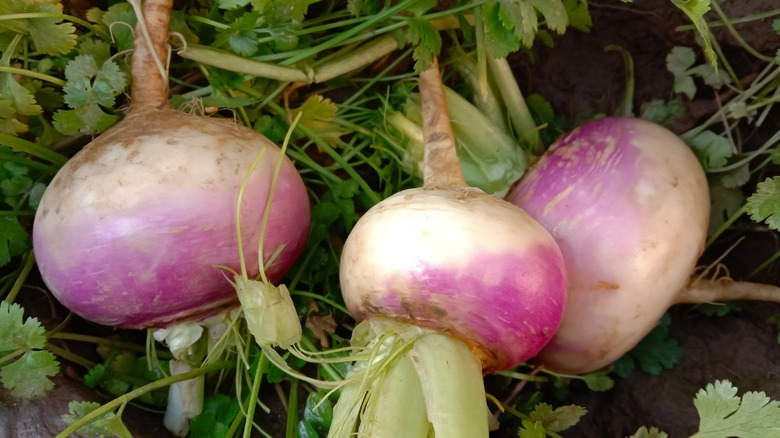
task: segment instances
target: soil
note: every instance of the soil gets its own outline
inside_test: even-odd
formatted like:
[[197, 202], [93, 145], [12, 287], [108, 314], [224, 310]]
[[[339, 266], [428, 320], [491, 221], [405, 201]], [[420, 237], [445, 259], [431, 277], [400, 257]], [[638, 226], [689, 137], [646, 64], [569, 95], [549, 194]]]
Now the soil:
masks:
[[[749, 302], [739, 311], [720, 317], [705, 316], [693, 306], [677, 306], [670, 311], [672, 317], [671, 336], [678, 341], [684, 352], [682, 363], [654, 377], [639, 371], [624, 379], [617, 378], [614, 388], [605, 392], [592, 392], [576, 381], [572, 383], [569, 397], [557, 401], [561, 404], [574, 403], [587, 408], [588, 414], [572, 429], [562, 434], [566, 437], [603, 438], [630, 436], [642, 425], [659, 427], [673, 437], [690, 436], [698, 426], [698, 417], [692, 401], [697, 391], [717, 379], [728, 379], [742, 391], [765, 391], [769, 396], [780, 400], [780, 349], [777, 326], [766, 322], [767, 318], [780, 314], [780, 305]], [[555, 40], [555, 48], [536, 47], [531, 54], [516, 54], [510, 60], [525, 92], [542, 94], [558, 112], [573, 121], [584, 114], [614, 113], [624, 94], [624, 64], [619, 54], [604, 51], [604, 47], [617, 43], [634, 57], [636, 83], [635, 102], [670, 98], [673, 79], [666, 69], [665, 56], [674, 45], [696, 46], [694, 33], [676, 29], [688, 23], [687, 18], [667, 0], [643, 0], [632, 4], [613, 1], [589, 2], [594, 28], [588, 33], [572, 30]], [[108, 401], [107, 397], [84, 388], [79, 380], [80, 369], [64, 365], [64, 373], [55, 378], [56, 388], [47, 398], [35, 401], [18, 401], [0, 390], [0, 436], [18, 438], [50, 437], [64, 427], [60, 419], [70, 400]], [[780, 249], [779, 235], [759, 225], [747, 224], [725, 236], [704, 255], [703, 264], [716, 260], [736, 242], [737, 246], [722, 260], [733, 278], [740, 279]], [[772, 29], [770, 19], [737, 27], [744, 39], [759, 51], [772, 55], [780, 48], [780, 37]], [[166, 437], [159, 414], [129, 406], [123, 415], [136, 437]], [[715, 35], [740, 76], [746, 77], [755, 72], [756, 64], [724, 29], [718, 29]], [[677, 121], [674, 130], [681, 132], [693, 126], [718, 106], [713, 96], [703, 95], [686, 104], [686, 115]], [[777, 0], [731, 0], [720, 2], [727, 15], [737, 17], [777, 8]], [[752, 138], [756, 143], [780, 129], [780, 114], [776, 112]], [[774, 263], [752, 280], [780, 284], [780, 264]], [[283, 436], [285, 417], [279, 415], [263, 419], [273, 436]], [[516, 437], [516, 428], [503, 428], [491, 434], [493, 438]], [[45, 315], [50, 315], [50, 303], [39, 296], [36, 306]]]

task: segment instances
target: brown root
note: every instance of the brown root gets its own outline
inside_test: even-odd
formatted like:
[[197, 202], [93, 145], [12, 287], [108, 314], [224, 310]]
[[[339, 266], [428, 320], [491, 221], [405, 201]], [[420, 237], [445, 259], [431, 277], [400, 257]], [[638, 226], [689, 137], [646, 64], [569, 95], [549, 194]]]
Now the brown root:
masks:
[[438, 62], [435, 58], [429, 68], [421, 73], [419, 85], [422, 109], [424, 145], [424, 165], [423, 170], [424, 188], [428, 189], [443, 188], [458, 188], [467, 187], [455, 148], [455, 141], [446, 104], [443, 86], [438, 66]]
[[678, 294], [674, 304], [689, 303], [706, 303], [726, 301], [745, 300], [759, 301], [780, 302], [780, 287], [769, 284], [737, 281], [727, 278], [713, 279], [693, 278], [689, 284]]
[[[146, 0], [143, 4], [143, 16], [138, 18], [138, 24], [135, 33], [135, 39], [132, 63], [132, 74], [131, 97], [133, 110], [144, 109], [160, 109], [168, 106], [167, 101], [169, 89], [167, 75], [164, 76], [158, 67], [158, 61], [167, 59], [169, 48], [167, 43], [170, 14], [173, 4], [173, 0]], [[147, 42], [143, 28], [144, 24], [150, 40]], [[156, 53], [156, 60], [153, 52], [152, 47]]]

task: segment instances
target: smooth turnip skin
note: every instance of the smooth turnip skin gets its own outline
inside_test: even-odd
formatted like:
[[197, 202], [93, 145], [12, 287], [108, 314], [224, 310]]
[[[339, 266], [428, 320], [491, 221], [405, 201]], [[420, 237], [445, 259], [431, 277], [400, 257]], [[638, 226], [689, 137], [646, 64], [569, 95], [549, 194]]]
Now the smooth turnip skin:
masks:
[[707, 183], [703, 170], [691, 150], [673, 133], [658, 125], [632, 118], [609, 117], [588, 123], [561, 138], [529, 169], [510, 199], [550, 231], [558, 243], [565, 259], [570, 289], [568, 305], [560, 329], [538, 357], [545, 367], [559, 372], [576, 373], [588, 372], [608, 365], [631, 349], [653, 328], [687, 282], [704, 247], [710, 207]]
[[358, 222], [350, 234], [343, 249], [340, 274], [342, 292], [347, 307], [358, 321], [375, 316], [383, 316], [429, 328], [454, 336], [467, 344], [489, 372], [512, 367], [535, 355], [549, 340], [559, 325], [566, 302], [566, 275], [561, 254], [551, 235], [520, 209], [506, 202], [497, 200], [476, 188], [456, 189], [411, 189], [397, 193], [373, 207]]
[[[258, 133], [229, 120], [193, 116], [169, 109], [131, 112], [125, 120], [103, 134], [68, 161], [52, 181], [42, 199], [36, 215], [33, 233], [35, 254], [44, 281], [58, 300], [81, 317], [106, 325], [133, 328], [158, 327], [212, 313], [236, 303], [236, 293], [217, 264], [239, 269], [235, 221], [236, 203], [239, 189], [251, 163], [264, 146], [267, 150], [247, 185], [242, 211], [242, 241], [251, 276], [257, 273], [257, 252], [262, 219], [273, 174], [280, 153], [278, 147]], [[264, 243], [264, 260], [284, 244], [284, 249], [267, 270], [270, 281], [278, 281], [302, 250], [309, 226], [310, 206], [302, 179], [290, 161], [285, 157], [275, 190]]]

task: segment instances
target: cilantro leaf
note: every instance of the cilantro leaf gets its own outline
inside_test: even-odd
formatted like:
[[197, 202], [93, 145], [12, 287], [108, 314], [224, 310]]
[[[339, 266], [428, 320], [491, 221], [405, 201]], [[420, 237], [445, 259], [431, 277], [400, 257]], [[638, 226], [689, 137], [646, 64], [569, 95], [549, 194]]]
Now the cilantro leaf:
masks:
[[338, 111], [337, 105], [330, 100], [318, 94], [314, 94], [309, 97], [301, 106], [291, 111], [291, 118], [296, 118], [298, 113], [302, 113], [299, 123], [315, 132], [321, 137], [326, 140], [334, 140], [343, 134], [338, 124], [333, 121]]
[[0, 266], [4, 266], [11, 261], [12, 257], [19, 256], [29, 249], [30, 243], [30, 238], [29, 234], [21, 225], [15, 216], [5, 215], [0, 216]]
[[669, 327], [671, 323], [671, 318], [667, 312], [662, 318], [658, 325], [629, 352], [620, 359], [615, 365], [615, 373], [621, 377], [628, 377], [633, 371], [636, 363], [644, 372], [651, 375], [658, 375], [665, 369], [670, 369], [682, 359], [683, 352], [676, 340], [669, 337]]
[[251, 12], [240, 15], [233, 21], [227, 29], [221, 30], [218, 34], [223, 39], [227, 39], [230, 47], [233, 52], [239, 55], [247, 57], [255, 55], [258, 50], [258, 37], [254, 29], [260, 21], [260, 14], [256, 12]]
[[569, 25], [574, 28], [583, 32], [589, 32], [592, 25], [592, 19], [587, 6], [587, 3], [576, 0], [563, 0], [563, 3], [566, 9], [568, 17]]
[[696, 28], [700, 36], [705, 54], [710, 63], [713, 68], [717, 68], [717, 57], [712, 47], [711, 40], [711, 34], [708, 26], [703, 17], [710, 9], [710, 0], [672, 0], [673, 5], [674, 4], [687, 15]]
[[10, 304], [5, 301], [0, 301], [0, 353], [21, 349], [39, 349], [44, 347], [46, 342], [45, 331], [36, 318], [28, 318], [24, 321], [24, 311], [22, 307], [14, 302]]
[[97, 65], [101, 65], [111, 57], [111, 47], [108, 42], [94, 38], [87, 38], [82, 40], [78, 46], [77, 51], [80, 55], [91, 55]]
[[0, 133], [9, 134], [14, 135], [18, 133], [25, 132], [29, 127], [15, 118], [16, 111], [13, 102], [9, 99], [4, 99], [0, 98]]
[[128, 2], [121, 2], [111, 6], [102, 14], [100, 14], [100, 22], [106, 26], [113, 40], [116, 41], [117, 49], [121, 51], [132, 49], [134, 43], [133, 30], [137, 23], [137, 19], [130, 3]]
[[204, 404], [202, 412], [191, 421], [190, 428], [190, 433], [189, 438], [220, 438], [226, 436], [230, 425], [238, 413], [239, 409], [239, 405], [237, 400], [221, 393], [207, 396], [204, 400]]
[[668, 438], [668, 435], [664, 432], [661, 431], [654, 427], [649, 429], [643, 425], [637, 432], [628, 438]]
[[765, 181], [758, 183], [756, 192], [747, 199], [746, 206], [746, 210], [752, 220], [759, 222], [764, 221], [772, 230], [780, 230], [780, 176], [776, 176], [772, 178], [767, 178]]
[[[109, 412], [100, 416], [91, 422], [79, 429], [83, 435], [116, 436], [122, 438], [133, 438], [130, 432], [119, 417], [113, 412]], [[66, 424], [71, 425], [82, 418], [99, 408], [100, 404], [93, 402], [79, 402], [73, 401], [69, 403], [69, 414], [63, 415], [62, 417]]]
[[705, 438], [751, 437], [756, 438], [770, 438], [780, 435], [780, 402], [771, 400], [764, 392], [746, 392], [741, 398], [737, 396], [737, 389], [728, 380], [720, 380], [707, 385], [705, 389], [699, 391], [694, 400], [694, 404], [699, 413], [700, 419], [699, 431], [696, 436]]
[[517, 434], [519, 438], [546, 438], [546, 432], [544, 426], [540, 422], [536, 422], [531, 420], [523, 419], [521, 427], [519, 429]]
[[542, 14], [545, 20], [546, 27], [560, 34], [564, 33], [568, 24], [568, 15], [565, 7], [561, 0], [529, 0], [533, 7]]
[[692, 100], [696, 91], [696, 86], [692, 77], [688, 71], [695, 64], [696, 56], [693, 50], [689, 47], [674, 46], [666, 57], [666, 64], [667, 70], [674, 76], [673, 91], [676, 93], [683, 94]]
[[72, 110], [59, 110], [53, 117], [55, 128], [63, 134], [70, 135], [80, 132], [102, 132], [116, 122], [117, 116], [103, 111], [101, 107], [112, 108], [115, 103], [115, 97], [124, 90], [127, 85], [126, 77], [117, 64], [112, 61], [106, 61], [99, 69], [95, 58], [91, 55], [79, 55], [67, 64], [65, 71], [66, 84], [63, 88], [66, 94], [64, 98], [65, 102]]
[[42, 108], [36, 102], [33, 94], [28, 89], [17, 82], [11, 73], [0, 73], [0, 96], [12, 102], [15, 112], [21, 115], [36, 115], [41, 114]]
[[439, 54], [442, 44], [441, 36], [434, 26], [428, 21], [424, 19], [416, 17], [408, 18], [408, 25], [407, 38], [410, 43], [416, 46], [413, 52], [413, 57], [416, 61], [414, 69], [417, 73], [421, 72], [427, 68], [433, 60], [433, 58]]
[[[545, 23], [548, 28], [560, 34], [564, 33], [566, 28], [569, 24], [569, 14], [562, 0], [488, 0], [482, 7], [482, 13], [485, 24], [485, 31], [488, 50], [492, 57], [502, 58], [513, 52], [519, 50], [521, 46], [531, 47], [539, 29], [539, 12], [544, 17]], [[583, 12], [579, 12], [580, 16], [579, 27], [590, 21], [581, 16]]]
[[551, 405], [542, 402], [536, 405], [534, 409], [529, 416], [533, 421], [541, 424], [546, 431], [553, 432], [561, 432], [566, 430], [573, 426], [587, 413], [586, 409], [580, 406], [574, 405], [561, 406], [553, 409]]
[[333, 411], [331, 401], [327, 399], [323, 400], [323, 396], [315, 392], [311, 392], [307, 398], [301, 423], [305, 423], [311, 428], [320, 436], [327, 436], [330, 427], [333, 419]]
[[[0, 21], [0, 34], [4, 29], [30, 36], [37, 51], [48, 55], [67, 54], [75, 47], [76, 41], [75, 27], [70, 22], [65, 22], [60, 18], [47, 18], [35, 17]], [[0, 15], [21, 14], [62, 14], [62, 5], [47, 1], [4, 0], [0, 5]]]
[[707, 170], [724, 166], [733, 153], [733, 148], [731, 143], [726, 137], [716, 134], [709, 130], [705, 130], [687, 141], [706, 171]]
[[55, 376], [59, 371], [58, 362], [51, 352], [44, 350], [31, 350], [24, 353], [22, 357], [9, 364], [3, 366], [0, 372], [0, 379], [5, 387], [10, 390], [12, 396], [33, 399], [41, 396], [54, 387], [54, 383], [47, 377]]
[[24, 319], [24, 309], [17, 304], [3, 301], [0, 304], [0, 355], [19, 352], [21, 356], [10, 362], [0, 364], [0, 381], [15, 397], [35, 398], [40, 396], [53, 387], [53, 383], [48, 377], [55, 375], [59, 372], [57, 361], [53, 354], [42, 349], [46, 343], [45, 331], [36, 318], [30, 318]]
[[710, 187], [711, 206], [710, 213], [710, 219], [708, 229], [708, 235], [711, 235], [719, 229], [725, 222], [742, 208], [744, 201], [744, 196], [742, 190], [735, 188], [727, 188], [721, 185], [714, 185]]

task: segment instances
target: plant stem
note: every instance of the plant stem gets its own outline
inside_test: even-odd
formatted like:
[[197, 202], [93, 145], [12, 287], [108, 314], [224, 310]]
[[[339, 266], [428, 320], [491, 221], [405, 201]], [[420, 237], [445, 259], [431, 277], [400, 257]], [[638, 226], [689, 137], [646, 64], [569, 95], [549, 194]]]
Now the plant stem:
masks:
[[303, 82], [308, 83], [312, 83], [312, 78], [304, 72], [299, 69], [245, 58], [225, 51], [215, 49], [205, 46], [194, 44], [189, 44], [178, 52], [180, 57], [204, 64], [214, 66], [232, 71], [238, 73], [282, 81]]
[[745, 51], [760, 60], [766, 62], [772, 62], [773, 58], [762, 54], [757, 51], [745, 41], [723, 11], [719, 4], [719, 0], [710, 2], [712, 8], [721, 20], [722, 24], [725, 25], [728, 30], [734, 38]]
[[262, 381], [263, 371], [267, 364], [267, 357], [261, 349], [260, 354], [253, 378], [251, 391], [249, 399], [244, 427], [243, 436], [247, 438], [251, 436], [255, 409], [257, 404], [257, 400], [261, 382]]
[[488, 437], [488, 411], [482, 374], [482, 367], [480, 363], [463, 342], [438, 333], [430, 333], [416, 341], [409, 355], [419, 377], [427, 411], [427, 416], [435, 431], [435, 436], [454, 438], [460, 437], [467, 438]]
[[438, 61], [435, 57], [429, 67], [420, 74], [419, 90], [420, 89], [425, 147], [423, 172], [424, 188], [428, 189], [445, 188], [458, 188], [467, 187], [455, 148], [455, 140], [450, 121], [445, 99], [444, 90], [438, 66]]
[[235, 367], [235, 361], [222, 361], [209, 366], [195, 369], [186, 373], [176, 375], [152, 382], [127, 393], [103, 405], [76, 421], [64, 430], [58, 434], [55, 438], [66, 438], [99, 417], [125, 405], [132, 400], [140, 396], [171, 384], [195, 378], [217, 370]]
[[621, 56], [624, 62], [625, 76], [625, 88], [623, 101], [620, 107], [616, 112], [616, 115], [628, 117], [634, 117], [633, 107], [635, 83], [634, 74], [634, 63], [630, 53], [622, 47], [614, 44], [610, 44], [603, 49], [608, 52], [618, 52]]
[[366, 419], [361, 422], [361, 429], [368, 429], [372, 438], [393, 438], [397, 437], [414, 438], [427, 438], [432, 427], [427, 418], [425, 400], [420, 381], [412, 361], [408, 354], [398, 359], [378, 383], [378, 391], [374, 396], [376, 400], [365, 413]]
[[12, 303], [21, 290], [28, 276], [35, 264], [35, 259], [33, 251], [29, 250], [23, 257], [23, 263], [20, 271], [12, 286], [4, 300], [9, 303]]
[[297, 438], [298, 412], [298, 380], [292, 378], [289, 392], [287, 414], [285, 438]]
[[[147, 109], [156, 108], [163, 108], [167, 106], [168, 84], [167, 75], [160, 59], [167, 59], [167, 43], [170, 14], [173, 4], [173, 0], [146, 0], [143, 4], [143, 14], [139, 14], [135, 35], [134, 51], [132, 59], [131, 75], [132, 79], [131, 92], [131, 102], [135, 108], [143, 107]], [[135, 1], [131, 1], [132, 5], [136, 6]]]
[[72, 22], [80, 25], [95, 33], [96, 29], [94, 25], [75, 16], [57, 13], [33, 12], [28, 13], [23, 13], [0, 15], [0, 21], [11, 20], [30, 19], [49, 18], [53, 18]]
[[488, 54], [487, 61], [491, 76], [495, 82], [497, 89], [501, 90], [500, 94], [518, 138], [531, 154], [540, 155], [543, 151], [538, 128], [528, 108], [520, 88], [514, 76], [513, 72], [506, 58], [494, 58]]
[[772, 263], [780, 257], [780, 250], [771, 256], [759, 265], [754, 268], [751, 272], [746, 275], [746, 278], [750, 279]]
[[59, 167], [65, 164], [69, 160], [65, 156], [43, 146], [23, 139], [6, 134], [0, 132], [0, 144], [9, 146], [13, 149], [21, 152], [26, 153], [47, 161]]
[[57, 85], [61, 87], [65, 85], [66, 81], [56, 77], [49, 75], [25, 69], [5, 66], [0, 66], [0, 72], [11, 73], [11, 74], [20, 75], [26, 76], [41, 80]]
[[724, 232], [738, 219], [747, 212], [747, 208], [744, 204], [740, 209], [733, 214], [708, 238], [704, 247], [708, 247]]
[[[87, 335], [78, 333], [62, 332], [47, 333], [47, 339], [54, 339], [67, 340], [91, 343], [102, 345], [122, 350], [126, 350], [141, 353], [147, 353], [146, 347], [134, 343], [115, 340], [110, 338]], [[169, 351], [157, 351], [158, 358], [169, 359], [172, 357]]]

